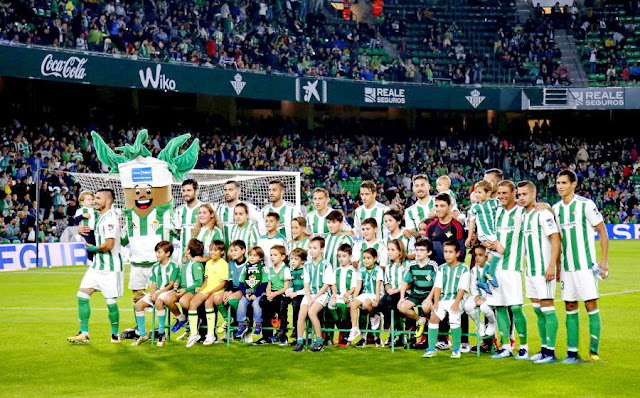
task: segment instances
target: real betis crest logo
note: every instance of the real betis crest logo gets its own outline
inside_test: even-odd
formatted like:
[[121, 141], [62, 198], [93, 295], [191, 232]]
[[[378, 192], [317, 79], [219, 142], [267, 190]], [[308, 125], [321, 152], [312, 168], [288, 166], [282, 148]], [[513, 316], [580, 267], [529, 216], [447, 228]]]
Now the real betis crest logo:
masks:
[[470, 104], [471, 104], [474, 109], [478, 107], [485, 99], [486, 98], [485, 96], [481, 96], [481, 94], [478, 90], [475, 90], [471, 91], [470, 95], [465, 97]]
[[234, 89], [237, 95], [240, 95], [247, 83], [242, 80], [242, 77], [239, 73], [234, 76], [234, 80], [229, 82], [230, 83]]

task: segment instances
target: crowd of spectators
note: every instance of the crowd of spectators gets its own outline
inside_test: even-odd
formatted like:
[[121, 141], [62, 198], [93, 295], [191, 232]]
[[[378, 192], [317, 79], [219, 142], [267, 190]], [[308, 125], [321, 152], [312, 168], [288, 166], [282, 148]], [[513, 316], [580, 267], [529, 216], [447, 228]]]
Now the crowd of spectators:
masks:
[[528, 82], [532, 85], [563, 86], [571, 84], [568, 68], [561, 61], [562, 54], [555, 40], [555, 29], [571, 26], [572, 10], [569, 6], [561, 8], [557, 2], [550, 14], [545, 14], [539, 3], [534, 9], [531, 16], [524, 25], [517, 24], [511, 28], [500, 28], [496, 33], [494, 44], [494, 56], [499, 59], [505, 69], [514, 71], [520, 79]]
[[[452, 179], [452, 188], [458, 195], [460, 208], [464, 211], [468, 205], [468, 193], [473, 182], [481, 179], [484, 170], [491, 167], [501, 167], [507, 177], [517, 181], [526, 178], [536, 181], [542, 200], [556, 202], [554, 176], [560, 169], [573, 168], [580, 177], [579, 193], [594, 200], [609, 223], [637, 223], [640, 218], [640, 162], [637, 142], [630, 138], [611, 140], [586, 140], [582, 138], [559, 138], [546, 124], [534, 126], [530, 135], [515, 139], [488, 133], [476, 134], [472, 138], [458, 134], [454, 130], [417, 138], [391, 138], [399, 135], [370, 135], [371, 130], [384, 131], [384, 122], [365, 122], [325, 121], [322, 128], [310, 132], [294, 121], [269, 118], [243, 120], [238, 126], [194, 133], [203, 143], [196, 169], [290, 170], [303, 172], [303, 204], [311, 209], [310, 191], [316, 186], [326, 187], [332, 194], [334, 206], [351, 215], [358, 204], [357, 193], [347, 187], [345, 182], [369, 179], [376, 181], [384, 203], [412, 204], [411, 176], [424, 171], [432, 178], [446, 174]], [[0, 128], [3, 139], [0, 160], [0, 186], [5, 197], [0, 202], [0, 239], [7, 241], [34, 242], [37, 235], [42, 242], [58, 239], [78, 208], [79, 187], [68, 174], [55, 171], [86, 172], [105, 172], [96, 156], [90, 140], [88, 129], [96, 128], [109, 144], [116, 146], [133, 142], [136, 126], [114, 126], [30, 125], [16, 121]], [[172, 134], [163, 134], [150, 137], [151, 152], [157, 154]], [[41, 169], [40, 206], [36, 203], [35, 169]], [[41, 217], [40, 231], [35, 231], [35, 217]]]

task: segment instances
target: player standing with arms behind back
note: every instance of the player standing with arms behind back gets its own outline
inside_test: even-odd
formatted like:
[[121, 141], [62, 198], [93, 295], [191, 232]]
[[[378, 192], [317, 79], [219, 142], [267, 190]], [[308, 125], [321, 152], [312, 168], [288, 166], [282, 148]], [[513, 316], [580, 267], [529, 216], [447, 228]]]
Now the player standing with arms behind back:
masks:
[[[562, 170], [556, 177], [556, 187], [561, 200], [553, 206], [553, 210], [558, 220], [562, 237], [562, 266], [560, 274], [561, 290], [561, 299], [565, 301], [567, 336], [567, 347], [568, 357], [562, 362], [572, 364], [581, 362], [578, 353], [579, 329], [578, 301], [583, 301], [589, 316], [590, 350], [590, 358], [595, 361], [599, 360], [599, 345], [601, 329], [601, 322], [598, 305], [599, 295], [597, 277], [604, 279], [608, 276], [609, 271], [608, 260], [608, 234], [601, 214], [591, 200], [575, 194], [577, 183], [577, 176], [572, 170]], [[599, 235], [601, 250], [601, 262], [597, 264], [596, 259], [594, 227]]]
[[117, 297], [123, 297], [124, 285], [123, 263], [121, 256], [121, 248], [120, 237], [121, 233], [119, 219], [112, 206], [115, 198], [113, 190], [109, 189], [101, 189], [96, 192], [95, 201], [99, 216], [95, 229], [96, 237], [96, 246], [87, 245], [88, 251], [95, 254], [94, 261], [83, 277], [77, 294], [78, 300], [78, 310], [80, 322], [80, 332], [75, 336], [66, 339], [72, 343], [89, 343], [90, 296], [96, 291], [101, 291], [105, 299], [108, 309], [108, 315], [111, 326], [111, 342], [119, 344], [120, 340], [118, 333], [119, 325], [119, 312], [117, 304]]
[[287, 238], [284, 245], [286, 248], [286, 242], [292, 240], [291, 223], [294, 218], [302, 215], [299, 207], [284, 201], [283, 197], [285, 192], [285, 184], [280, 180], [277, 179], [269, 181], [269, 200], [270, 204], [264, 207], [261, 212], [262, 218], [266, 222], [266, 217], [271, 212], [276, 212], [279, 216], [278, 232]]

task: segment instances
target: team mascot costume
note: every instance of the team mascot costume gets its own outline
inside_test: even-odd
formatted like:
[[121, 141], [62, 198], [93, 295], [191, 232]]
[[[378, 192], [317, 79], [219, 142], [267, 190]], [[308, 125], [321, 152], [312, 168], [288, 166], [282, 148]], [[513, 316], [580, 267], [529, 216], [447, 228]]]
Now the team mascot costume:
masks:
[[[172, 182], [183, 180], [185, 174], [192, 170], [197, 163], [200, 140], [196, 139], [181, 155], [179, 149], [192, 135], [184, 134], [169, 141], [155, 159], [144, 145], [148, 139], [148, 130], [140, 130], [134, 144], [116, 148], [119, 153], [114, 152], [96, 132], [91, 133], [99, 160], [110, 169], [109, 175], [118, 173], [124, 193], [124, 206], [123, 213], [126, 219], [126, 229], [123, 234], [124, 238], [123, 244], [129, 243], [131, 270], [128, 288], [132, 290], [134, 305], [145, 295], [150, 276], [152, 265], [156, 262], [155, 245], [162, 240], [172, 241], [175, 231], [173, 223], [173, 211], [174, 203], [171, 191]], [[132, 328], [123, 332], [123, 338], [137, 338], [137, 332]]]

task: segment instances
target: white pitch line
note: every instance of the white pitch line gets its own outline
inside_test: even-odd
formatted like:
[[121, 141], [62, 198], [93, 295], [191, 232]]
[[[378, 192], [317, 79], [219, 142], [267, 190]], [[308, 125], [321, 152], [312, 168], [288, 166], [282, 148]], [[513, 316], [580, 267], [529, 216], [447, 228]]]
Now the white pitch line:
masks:
[[[624, 294], [632, 293], [636, 293], [640, 292], [640, 288], [635, 290], [627, 290], [623, 291], [615, 292], [604, 293], [600, 294], [600, 297], [605, 296], [610, 296]], [[533, 304], [530, 302], [528, 303], [523, 304], [523, 306], [530, 306]], [[563, 302], [563, 300], [559, 299], [557, 299], [553, 301], [556, 302]]]

